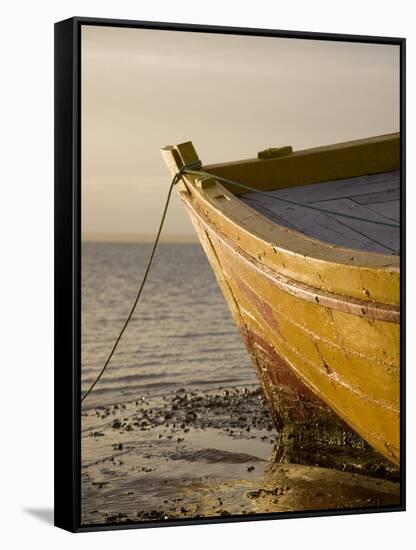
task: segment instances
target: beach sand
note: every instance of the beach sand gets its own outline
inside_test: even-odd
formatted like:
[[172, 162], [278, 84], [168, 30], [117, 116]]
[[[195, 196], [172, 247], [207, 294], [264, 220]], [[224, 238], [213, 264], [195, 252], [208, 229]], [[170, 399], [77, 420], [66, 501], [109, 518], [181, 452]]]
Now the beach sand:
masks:
[[310, 463], [302, 463], [301, 445], [295, 450], [277, 453], [285, 462], [275, 463], [276, 446], [282, 445], [271, 419], [267, 405], [256, 386], [188, 392], [184, 389], [161, 396], [143, 395], [132, 401], [87, 409], [82, 414], [82, 525], [178, 520], [182, 518], [237, 516], [249, 514], [310, 510], [327, 510], [398, 505], [400, 497], [399, 473], [367, 448], [349, 458], [337, 448], [339, 469], [321, 467], [318, 453], [304, 453]]

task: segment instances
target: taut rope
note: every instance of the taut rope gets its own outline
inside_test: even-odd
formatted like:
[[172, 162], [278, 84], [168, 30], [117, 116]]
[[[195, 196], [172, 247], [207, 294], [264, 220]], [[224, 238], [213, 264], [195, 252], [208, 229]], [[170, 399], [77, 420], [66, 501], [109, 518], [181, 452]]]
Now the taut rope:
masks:
[[157, 234], [155, 239], [145, 272], [135, 298], [134, 302], [126, 319], [102, 368], [98, 375], [88, 389], [81, 398], [81, 404], [91, 392], [101, 378], [110, 362], [125, 331], [133, 315], [139, 300], [150, 270], [163, 227], [173, 188], [182, 177], [186, 170], [201, 166], [200, 161], [184, 165], [177, 173], [176, 173], [172, 180], [169, 188]]

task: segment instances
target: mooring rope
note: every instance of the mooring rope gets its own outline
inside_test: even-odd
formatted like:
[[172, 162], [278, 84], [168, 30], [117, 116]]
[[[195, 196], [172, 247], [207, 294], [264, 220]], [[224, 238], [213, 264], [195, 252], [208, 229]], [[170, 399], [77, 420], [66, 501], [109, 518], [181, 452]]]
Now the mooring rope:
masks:
[[134, 302], [120, 332], [119, 333], [109, 354], [101, 370], [91, 385], [81, 398], [81, 403], [85, 400], [99, 381], [104, 373], [110, 362], [125, 331], [133, 315], [140, 298], [143, 289], [147, 279], [154, 256], [161, 234], [170, 200], [173, 188], [183, 176], [186, 170], [199, 167], [201, 165], [200, 161], [185, 165], [176, 173], [171, 182], [168, 192], [159, 226], [149, 259], [146, 267], [145, 272], [137, 292]]
[[267, 196], [272, 199], [308, 208], [329, 214], [341, 216], [352, 219], [386, 226], [399, 228], [399, 225], [380, 222], [321, 208], [288, 199], [277, 197], [268, 192], [262, 191], [238, 182], [200, 170], [201, 163], [199, 160], [183, 166], [175, 175], [171, 181], [159, 226], [149, 259], [146, 267], [144, 275], [137, 291], [135, 299], [128, 315], [101, 370], [81, 399], [81, 403], [85, 400], [99, 381], [107, 368], [129, 323], [133, 315], [140, 298], [150, 270], [165, 220], [173, 188], [185, 174], [203, 176], [216, 179], [225, 183]]
[[282, 201], [291, 204], [318, 211], [324, 213], [356, 220], [394, 228], [400, 228], [401, 225], [374, 220], [330, 210], [297, 201], [276, 196], [269, 192], [260, 190], [214, 174], [202, 171], [196, 171], [186, 169], [185, 173], [213, 178], [228, 184], [261, 194], [270, 198], [273, 200]]

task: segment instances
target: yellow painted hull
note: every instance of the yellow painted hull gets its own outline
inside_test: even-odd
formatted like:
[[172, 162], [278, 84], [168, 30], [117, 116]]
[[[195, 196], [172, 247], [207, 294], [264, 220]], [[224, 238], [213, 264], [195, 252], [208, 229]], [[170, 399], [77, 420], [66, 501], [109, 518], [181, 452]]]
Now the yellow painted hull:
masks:
[[[303, 416], [306, 421], [318, 421], [331, 411], [391, 462], [398, 465], [400, 460], [400, 281], [399, 258], [357, 251], [351, 261], [351, 250], [338, 248], [303, 237], [275, 224], [247, 206], [215, 179], [215, 173], [227, 169], [214, 167], [212, 182], [187, 175], [178, 189], [225, 297], [246, 344], [277, 423], [281, 424], [288, 415]], [[172, 172], [195, 155], [189, 144], [176, 147], [170, 165]], [[393, 136], [384, 148], [392, 147], [390, 166], [381, 166], [380, 170], [397, 168], [398, 159], [396, 143]], [[294, 398], [281, 401], [284, 392]]]

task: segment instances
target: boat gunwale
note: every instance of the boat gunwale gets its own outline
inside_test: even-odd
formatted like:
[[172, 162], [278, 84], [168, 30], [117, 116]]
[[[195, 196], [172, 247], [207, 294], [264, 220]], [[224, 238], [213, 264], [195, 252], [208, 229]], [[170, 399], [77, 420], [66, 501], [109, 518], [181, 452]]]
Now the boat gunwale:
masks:
[[[346, 141], [322, 146], [318, 146], [305, 149], [296, 150], [285, 156], [289, 156], [294, 159], [316, 153], [320, 153], [340, 150], [342, 149], [346, 149], [352, 146], [363, 145], [370, 143], [382, 143], [396, 138], [400, 138], [400, 132], [394, 132], [371, 137], [372, 138], [364, 138]], [[230, 166], [236, 166], [264, 162], [262, 159], [251, 157], [253, 158], [242, 159], [234, 161], [208, 164], [204, 165], [204, 169], [208, 171]], [[273, 160], [273, 158], [265, 160]]]
[[213, 228], [206, 216], [198, 206], [195, 200], [189, 200], [188, 193], [180, 192], [181, 197], [193, 211], [208, 231], [216, 236], [226, 247], [234, 252], [247, 264], [257, 271], [263, 274], [272, 284], [294, 296], [313, 303], [317, 306], [340, 311], [365, 318], [396, 323], [400, 323], [400, 307], [394, 305], [367, 301], [320, 289], [291, 278], [274, 270], [246, 252], [232, 240], [217, 228]]
[[[323, 246], [329, 249], [347, 253], [348, 255], [355, 254], [359, 256], [365, 255], [365, 257], [374, 255], [385, 260], [387, 265], [382, 267], [396, 268], [396, 263], [400, 265], [400, 254], [387, 254], [370, 250], [363, 250], [335, 244], [311, 236], [298, 230], [276, 222], [265, 215], [227, 189], [213, 174], [211, 177], [216, 180], [217, 190], [215, 191], [227, 196], [230, 201], [236, 199], [240, 207], [244, 205], [250, 213], [242, 221], [246, 224], [251, 221], [250, 217], [266, 221], [270, 224], [270, 228], [274, 227], [294, 235], [300, 239], [313, 242], [314, 244]], [[354, 261], [353, 267], [373, 267], [370, 262], [364, 263], [357, 265]], [[200, 177], [196, 176], [197, 183], [207, 181], [208, 176]], [[206, 197], [211, 203], [212, 197], [206, 192]], [[234, 222], [239, 220], [232, 220], [227, 212], [227, 217]], [[310, 258], [320, 260], [318, 256], [315, 258], [309, 255]], [[279, 246], [274, 243], [270, 243], [274, 247]], [[265, 236], [259, 233], [260, 237], [264, 238]], [[257, 230], [253, 226], [253, 233]], [[224, 214], [220, 209], [216, 209], [223, 214]], [[336, 262], [348, 264], [347, 262]], [[284, 249], [280, 245], [279, 248]], [[286, 251], [291, 251], [287, 248]]]
[[[185, 191], [195, 196], [203, 207], [209, 211], [214, 225], [221, 225], [228, 236], [243, 243], [247, 252], [253, 256], [260, 255], [263, 263], [317, 290], [345, 296], [349, 301], [353, 297], [366, 303], [377, 303], [400, 307], [400, 256], [339, 246], [317, 239], [271, 220], [242, 200], [237, 194], [220, 183], [214, 173], [206, 173], [203, 165], [201, 173], [196, 170], [183, 174], [176, 186], [178, 192]], [[379, 173], [382, 165], [388, 170], [396, 160], [396, 150], [401, 134], [394, 133], [333, 145], [320, 147], [302, 151], [302, 158], [308, 158], [307, 153], [314, 157], [317, 153], [322, 156], [322, 151], [330, 150], [332, 155], [340, 147], [350, 155], [361, 157], [372, 150], [372, 156], [367, 164], [361, 159], [359, 166], [365, 171], [367, 166], [370, 171], [365, 173]], [[173, 177], [185, 166], [200, 161], [191, 141], [173, 146], [165, 146], [161, 151]], [[255, 161], [254, 166], [279, 166], [278, 162], [284, 162], [298, 153], [289, 156]], [[384, 145], [382, 152], [388, 154], [388, 161], [381, 160], [381, 165], [374, 162], [375, 148], [379, 142]], [[233, 165], [229, 163], [221, 166]]]
[[[205, 194], [200, 193], [202, 199], [208, 199], [212, 207], [216, 208], [217, 212], [228, 217], [229, 220], [235, 223], [243, 221], [253, 236], [260, 238], [264, 241], [265, 235], [258, 233], [254, 227], [250, 228], [250, 224], [251, 218], [259, 218], [269, 223], [270, 229], [275, 228], [295, 236], [299, 241], [312, 242], [321, 254], [321, 258], [317, 253], [315, 257], [307, 253], [308, 258], [319, 260], [323, 259], [332, 263], [342, 263], [353, 267], [362, 268], [368, 268], [396, 270], [400, 265], [400, 254], [386, 254], [381, 252], [371, 251], [367, 251], [333, 244], [308, 235], [300, 231], [275, 222], [242, 200], [237, 196], [226, 188], [213, 173], [212, 178], [216, 180], [216, 194], [220, 193], [224, 195], [231, 201], [238, 201], [239, 206], [247, 209], [247, 217], [241, 220], [231, 218], [228, 212], [224, 213], [212, 199], [210, 191], [214, 191], [212, 187], [197, 189]], [[354, 263], [350, 263], [338, 257], [342, 253], [349, 255], [354, 254]], [[324, 256], [330, 251], [334, 252], [335, 260], [329, 260]], [[273, 247], [282, 249], [288, 252], [294, 252], [293, 250], [287, 249], [270, 242]], [[196, 182], [206, 180], [207, 176], [198, 178], [197, 174], [193, 174], [196, 178]], [[379, 264], [381, 259], [387, 265], [372, 265], [372, 261]], [[355, 260], [360, 258], [362, 257], [363, 262], [358, 264]], [[187, 173], [186, 178], [191, 177]]]

